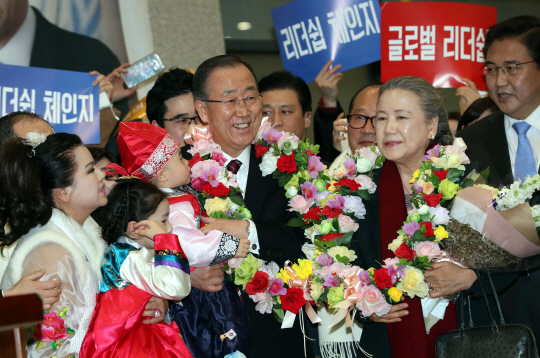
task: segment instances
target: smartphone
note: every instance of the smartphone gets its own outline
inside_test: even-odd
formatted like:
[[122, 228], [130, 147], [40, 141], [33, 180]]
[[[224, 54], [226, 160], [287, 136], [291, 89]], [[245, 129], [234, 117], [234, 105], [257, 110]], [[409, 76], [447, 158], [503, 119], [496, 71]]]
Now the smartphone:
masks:
[[137, 85], [164, 70], [164, 66], [162, 62], [157, 53], [153, 53], [138, 61], [126, 68], [127, 72], [121, 74], [127, 87], [131, 88]]

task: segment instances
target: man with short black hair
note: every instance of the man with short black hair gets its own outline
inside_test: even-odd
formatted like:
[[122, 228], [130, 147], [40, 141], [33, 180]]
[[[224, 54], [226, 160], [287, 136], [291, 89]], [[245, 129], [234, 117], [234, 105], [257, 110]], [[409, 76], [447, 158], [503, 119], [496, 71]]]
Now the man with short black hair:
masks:
[[[540, 19], [532, 16], [518, 16], [493, 26], [487, 31], [484, 49], [484, 55], [486, 62], [484, 69], [488, 91], [491, 97], [500, 110], [469, 126], [459, 133], [468, 146], [466, 153], [471, 160], [481, 163], [483, 168], [490, 167], [490, 185], [497, 187], [501, 184], [508, 185], [519, 179], [523, 181], [526, 177], [537, 174], [540, 162]], [[540, 312], [536, 298], [540, 293], [540, 269], [523, 271], [518, 281], [500, 296], [502, 309], [509, 323], [518, 323], [531, 326], [537, 338], [537, 345], [540, 338]], [[537, 192], [529, 202], [531, 206], [540, 203], [540, 193]]]
[[299, 77], [287, 71], [277, 71], [261, 79], [258, 84], [260, 92], [262, 96], [263, 112], [263, 117], [268, 116], [271, 124], [278, 130], [295, 134], [301, 140], [305, 140], [305, 129], [309, 127], [311, 123], [312, 109], [311, 93], [307, 84]]
[[184, 135], [189, 132], [189, 128], [191, 124], [201, 124], [201, 123], [194, 106], [193, 91], [193, 74], [185, 70], [176, 68], [172, 68], [157, 79], [153, 87], [148, 93], [146, 100], [147, 115], [152, 124], [156, 125], [163, 128], [169, 132], [173, 138], [184, 144]]
[[4, 145], [8, 141], [14, 138], [20, 137], [21, 138], [25, 138], [26, 134], [30, 132], [36, 131], [40, 133], [52, 134], [54, 131], [48, 122], [38, 115], [32, 112], [20, 111], [7, 114], [0, 118], [0, 147]]

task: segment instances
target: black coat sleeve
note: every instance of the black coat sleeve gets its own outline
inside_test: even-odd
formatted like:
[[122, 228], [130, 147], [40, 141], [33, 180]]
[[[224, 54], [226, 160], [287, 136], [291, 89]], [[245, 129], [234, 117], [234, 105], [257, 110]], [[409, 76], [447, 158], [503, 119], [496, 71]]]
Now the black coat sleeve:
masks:
[[315, 143], [320, 145], [320, 156], [323, 161], [332, 162], [341, 153], [333, 147], [333, 139], [332, 135], [333, 129], [333, 123], [342, 112], [343, 114], [343, 110], [338, 100], [338, 107], [333, 111], [324, 111], [317, 107], [314, 116], [314, 129]]

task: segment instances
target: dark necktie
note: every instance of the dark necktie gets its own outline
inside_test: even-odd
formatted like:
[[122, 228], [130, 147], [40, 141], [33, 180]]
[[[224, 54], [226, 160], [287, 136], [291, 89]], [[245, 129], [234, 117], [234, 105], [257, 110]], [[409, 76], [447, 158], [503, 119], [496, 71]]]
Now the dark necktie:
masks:
[[232, 159], [227, 165], [227, 170], [232, 173], [235, 174], [237, 174], [242, 164], [242, 162], [236, 159]]

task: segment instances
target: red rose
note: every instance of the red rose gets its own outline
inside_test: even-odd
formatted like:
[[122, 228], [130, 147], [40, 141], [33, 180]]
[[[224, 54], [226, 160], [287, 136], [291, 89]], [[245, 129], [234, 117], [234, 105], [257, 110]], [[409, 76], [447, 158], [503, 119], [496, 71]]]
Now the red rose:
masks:
[[442, 198], [443, 194], [441, 193], [437, 194], [423, 194], [423, 198], [426, 202], [428, 206], [432, 207], [436, 207], [440, 202]]
[[407, 243], [402, 243], [399, 248], [395, 251], [395, 255], [400, 258], [404, 258], [408, 261], [412, 261], [415, 256], [415, 251], [410, 248], [405, 244]]
[[425, 237], [433, 236], [434, 235], [434, 231], [431, 222], [422, 222], [420, 225], [425, 227], [426, 229], [426, 230], [424, 234]]
[[265, 272], [259, 271], [255, 273], [255, 274], [251, 281], [247, 283], [246, 288], [246, 293], [250, 295], [253, 295], [260, 292], [264, 292], [269, 286], [269, 275]]
[[380, 269], [374, 270], [374, 277], [376, 285], [381, 289], [383, 289], [386, 287], [393, 287], [392, 279], [388, 274], [388, 269], [386, 268], [382, 268]]
[[339, 180], [338, 185], [341, 186], [346, 186], [350, 188], [352, 190], [350, 191], [355, 191], [362, 186], [355, 181], [347, 178], [343, 178]]
[[295, 314], [298, 314], [299, 309], [305, 305], [306, 301], [304, 297], [304, 293], [302, 289], [298, 288], [288, 288], [286, 295], [280, 295], [281, 301], [282, 309], [289, 311]]
[[328, 233], [330, 234], [323, 235], [322, 238], [319, 239], [319, 241], [324, 241], [329, 242], [337, 237], [341, 237], [344, 235], [341, 233]]
[[322, 211], [322, 214], [328, 217], [329, 218], [333, 218], [338, 216], [342, 213], [342, 209], [333, 209], [329, 206], [325, 206]]
[[317, 207], [310, 209], [308, 212], [303, 215], [303, 219], [306, 221], [310, 219], [312, 220], [316, 220], [316, 221], [320, 220], [320, 207]]
[[270, 148], [269, 146], [259, 145], [261, 144], [256, 144], [255, 146], [256, 154], [256, 158], [258, 158], [258, 159], [264, 155]]
[[448, 173], [448, 171], [440, 170], [436, 170], [438, 171], [433, 171], [433, 175], [434, 173], [439, 179], [439, 181], [443, 181], [446, 177]]
[[294, 153], [289, 154], [291, 155], [281, 155], [278, 159], [277, 163], [277, 167], [281, 172], [292, 173], [296, 171], [297, 169], [297, 165], [294, 159]]
[[203, 159], [201, 158], [199, 153], [196, 153], [188, 162], [189, 167], [191, 168], [197, 163], [201, 161], [203, 161]]
[[208, 194], [213, 197], [226, 197], [230, 191], [230, 189], [226, 187], [221, 183], [220, 183], [215, 187], [214, 188], [211, 184], [207, 183], [202, 188], [203, 192]]

